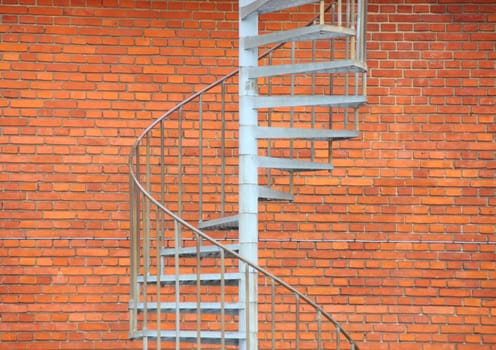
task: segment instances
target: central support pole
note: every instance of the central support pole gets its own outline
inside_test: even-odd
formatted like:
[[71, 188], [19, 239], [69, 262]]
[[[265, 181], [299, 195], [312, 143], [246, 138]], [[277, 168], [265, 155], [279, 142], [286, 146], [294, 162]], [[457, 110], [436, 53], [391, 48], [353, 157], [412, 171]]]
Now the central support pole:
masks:
[[[258, 49], [245, 49], [243, 38], [258, 35], [258, 14], [254, 13], [248, 17], [239, 19], [239, 64], [240, 68], [239, 83], [239, 209], [239, 233], [240, 255], [254, 264], [258, 264], [258, 174], [257, 155], [258, 151], [257, 140], [255, 136], [255, 129], [258, 123], [258, 114], [249, 97], [257, 95], [256, 79], [249, 79], [245, 68], [258, 66]], [[240, 270], [242, 276], [239, 291], [240, 302], [246, 307], [240, 316], [240, 332], [246, 333], [246, 340], [240, 344], [240, 350], [258, 350], [258, 309], [257, 305], [258, 293], [257, 272], [241, 263]], [[240, 9], [254, 0], [239, 0]]]

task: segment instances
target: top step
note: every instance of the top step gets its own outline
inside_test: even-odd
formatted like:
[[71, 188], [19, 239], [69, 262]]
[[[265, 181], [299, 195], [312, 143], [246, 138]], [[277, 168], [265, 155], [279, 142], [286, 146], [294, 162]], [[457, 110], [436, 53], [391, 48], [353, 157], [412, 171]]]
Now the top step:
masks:
[[241, 19], [243, 19], [254, 13], [263, 14], [294, 7], [312, 3], [318, 2], [318, 0], [256, 0], [251, 3], [247, 5], [240, 8], [240, 15]]
[[355, 35], [355, 31], [349, 28], [332, 25], [320, 24], [313, 25], [289, 30], [254, 36], [249, 36], [241, 39], [243, 42], [245, 50], [270, 44], [301, 41], [308, 41], [325, 39], [349, 37]]

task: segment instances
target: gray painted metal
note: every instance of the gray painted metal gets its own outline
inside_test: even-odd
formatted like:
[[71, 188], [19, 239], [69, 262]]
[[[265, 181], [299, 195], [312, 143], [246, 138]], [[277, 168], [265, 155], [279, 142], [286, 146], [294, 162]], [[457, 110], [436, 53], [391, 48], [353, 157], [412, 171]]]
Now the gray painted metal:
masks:
[[[221, 281], [221, 274], [200, 274], [199, 279], [200, 283], [205, 285], [210, 284], [218, 285]], [[197, 274], [181, 274], [177, 277], [177, 281], [181, 284], [197, 284]], [[240, 278], [240, 273], [225, 273], [224, 278], [226, 285], [235, 285], [239, 282]], [[172, 275], [161, 275], [159, 279], [160, 284], [165, 285], [171, 285], [176, 283], [176, 276]], [[157, 283], [157, 276], [155, 275], [145, 276], [141, 275], [137, 277], [137, 283]]]
[[273, 44], [285, 42], [305, 41], [326, 39], [339, 38], [355, 35], [355, 31], [352, 29], [331, 25], [319, 25], [321, 24], [289, 30], [271, 33], [269, 34], [245, 37], [246, 38], [240, 39], [246, 48], [254, 48], [269, 44]]
[[332, 164], [326, 163], [320, 163], [303, 161], [292, 159], [283, 158], [267, 157], [260, 157], [259, 155], [258, 160], [259, 167], [264, 168], [268, 168], [285, 170], [290, 171], [305, 171], [328, 170], [332, 170], [333, 168]]
[[270, 127], [257, 127], [256, 134], [259, 139], [284, 139], [288, 138], [318, 140], [339, 140], [353, 138], [358, 136], [359, 132], [355, 130], [310, 129], [306, 128], [292, 128]]
[[[206, 221], [202, 221], [199, 225], [199, 229], [208, 230], [224, 230], [237, 229], [239, 226], [239, 215], [233, 215], [210, 220]], [[295, 197], [290, 193], [271, 189], [265, 186], [258, 186], [258, 198], [266, 200], [283, 200], [292, 201]], [[208, 256], [218, 251], [213, 247], [209, 248], [204, 251], [203, 250], [199, 253], [202, 255]], [[196, 250], [195, 246], [190, 248], [183, 248], [185, 255], [196, 254]], [[227, 245], [228, 248], [234, 251], [239, 251], [239, 245]], [[168, 250], [173, 251], [173, 248]]]
[[[221, 251], [219, 247], [212, 245], [207, 246], [202, 246], [199, 253], [200, 257], [206, 257], [219, 256]], [[186, 247], [178, 249], [178, 255], [182, 257], [193, 257], [198, 255], [198, 250], [196, 246]], [[162, 256], [174, 256], [177, 250], [173, 248], [164, 248], [160, 251]], [[233, 245], [226, 245], [224, 246], [233, 251], [239, 251], [239, 245]]]
[[240, 17], [243, 19], [255, 12], [259, 14], [268, 13], [289, 8], [312, 3], [318, 2], [320, 0], [256, 0], [251, 3], [247, 5], [240, 7]]
[[366, 97], [362, 96], [308, 96], [284, 96], [266, 96], [250, 97], [253, 102], [254, 108], [263, 108], [286, 107], [311, 106], [322, 106], [345, 107], [357, 107], [366, 103]]
[[220, 230], [237, 229], [239, 226], [239, 215], [235, 215], [231, 216], [228, 216], [201, 222], [199, 223], [198, 228], [204, 230], [215, 230], [219, 229]]
[[290, 193], [282, 191], [275, 190], [265, 186], [259, 186], [258, 191], [258, 195], [260, 199], [269, 200], [279, 200], [292, 201], [294, 200], [294, 196]]
[[248, 68], [248, 74], [250, 78], [256, 78], [290, 74], [317, 73], [361, 72], [360, 73], [368, 71], [365, 65], [355, 60], [340, 60], [338, 61], [314, 62], [310, 63], [294, 64], [254, 67]]
[[[238, 199], [239, 207], [239, 239], [240, 249], [239, 253], [244, 259], [258, 265], [258, 170], [254, 157], [258, 152], [257, 140], [253, 132], [253, 127], [257, 126], [258, 120], [258, 113], [253, 107], [252, 96], [258, 95], [256, 81], [248, 78], [246, 67], [258, 66], [258, 48], [245, 46], [245, 38], [251, 36], [258, 36], [258, 15], [253, 15], [239, 20], [239, 113], [239, 195]], [[253, 269], [246, 264], [240, 263], [240, 272], [242, 276], [239, 286], [239, 301], [246, 304], [245, 309], [240, 312], [239, 323], [239, 331], [247, 336], [240, 344], [240, 350], [258, 350], [258, 283], [257, 270]], [[250, 4], [250, 0], [239, 0], [239, 8]]]
[[[240, 216], [224, 217], [223, 209], [217, 213], [224, 218], [211, 221], [233, 228], [240, 228], [240, 245], [223, 245], [182, 219], [182, 166], [178, 174], [178, 213], [165, 207], [164, 183], [164, 162], [160, 163], [161, 199], [153, 198], [151, 179], [155, 172], [150, 168], [156, 164], [154, 137], [151, 132], [160, 122], [160, 159], [164, 159], [165, 149], [163, 125], [174, 113], [179, 121], [178, 132], [182, 136], [183, 106], [195, 99], [200, 98], [200, 115], [203, 108], [202, 95], [228, 78], [222, 79], [180, 103], [149, 126], [136, 142], [130, 158], [131, 196], [132, 265], [131, 269], [130, 338], [143, 338], [143, 349], [147, 349], [149, 339], [161, 339], [176, 342], [175, 349], [184, 348], [183, 341], [196, 343], [196, 349], [202, 349], [201, 343], [217, 343], [224, 350], [226, 344], [239, 344], [239, 350], [256, 350], [258, 345], [257, 328], [257, 273], [270, 280], [273, 335], [272, 350], [276, 344], [274, 308], [279, 300], [278, 296], [281, 287], [296, 298], [296, 320], [295, 324], [296, 334], [296, 348], [301, 338], [299, 331], [305, 326], [300, 319], [299, 305], [303, 303], [317, 311], [317, 331], [319, 338], [323, 331], [321, 318], [335, 325], [336, 335], [350, 344], [353, 350], [358, 348], [347, 333], [321, 308], [294, 288], [257, 265], [257, 244], [252, 233], [257, 234], [257, 206], [259, 198], [292, 200], [291, 194], [258, 185], [257, 167], [286, 169], [290, 171], [317, 170], [331, 170], [333, 165], [288, 159], [258, 157], [257, 139], [287, 139], [300, 138], [312, 140], [346, 139], [357, 135], [357, 130], [333, 130], [257, 127], [257, 108], [269, 108], [273, 105], [290, 107], [327, 105], [345, 108], [329, 108], [331, 119], [335, 113], [343, 115], [348, 122], [348, 112], [355, 112], [354, 128], [358, 128], [357, 107], [365, 102], [364, 96], [358, 96], [360, 84], [365, 96], [365, 72], [364, 17], [357, 27], [357, 38], [349, 38], [350, 33], [340, 25], [354, 27], [352, 18], [356, 5], [338, 0], [329, 5], [339, 7], [333, 21], [337, 18], [337, 26], [319, 26], [334, 33], [320, 33], [317, 26], [307, 30], [294, 30], [298, 37], [289, 37], [289, 41], [318, 39], [331, 34], [331, 49], [343, 43], [346, 52], [356, 44], [355, 52], [346, 53], [344, 61], [319, 62], [258, 68], [254, 59], [257, 54], [257, 47], [246, 48], [247, 40], [270, 40], [270, 35], [277, 40], [291, 32], [281, 32], [258, 37], [256, 27], [258, 14], [313, 2], [308, 0], [240, 0], [241, 11], [253, 11], [240, 22], [240, 110], [243, 115], [240, 120]], [[256, 77], [323, 72], [330, 73], [355, 73], [354, 85], [349, 85], [347, 74], [343, 83], [345, 96], [289, 96], [277, 96], [257, 97]], [[240, 286], [238, 303], [206, 303], [199, 287], [205, 284], [215, 284], [220, 293], [215, 300], [225, 300], [225, 285]], [[221, 325], [218, 332], [201, 331], [201, 317], [202, 312], [220, 314]], [[200, 274], [201, 257], [210, 256], [220, 261], [220, 273]], [[174, 249], [162, 248], [165, 218], [174, 222]], [[226, 332], [222, 315], [239, 313], [240, 332]], [[175, 330], [161, 331], [160, 315], [162, 311], [176, 313]], [[182, 331], [181, 314], [196, 312], [198, 321], [195, 331]], [[157, 303], [150, 300], [161, 300], [161, 285], [176, 286], [175, 295], [169, 295], [174, 303]], [[196, 285], [198, 295], [181, 303], [180, 285]], [[192, 263], [196, 259], [196, 274], [182, 275], [179, 264], [184, 256]], [[175, 259], [174, 273], [166, 276], [164, 267], [151, 265], [163, 260], [164, 255]], [[231, 262], [233, 257], [240, 261], [240, 273], [232, 273], [232, 265], [226, 272], [225, 257]], [[181, 228], [186, 228], [197, 239], [195, 247], [189, 247], [191, 236], [183, 237]], [[366, 1], [358, 0], [360, 16], [365, 17]], [[324, 2], [321, 1], [320, 25], [324, 24]], [[222, 86], [221, 114], [224, 121], [224, 86]], [[151, 220], [156, 210], [158, 216], [157, 229]], [[179, 138], [178, 149], [181, 157], [183, 140]], [[290, 88], [294, 93], [295, 83], [291, 78]], [[289, 115], [293, 126], [293, 108]], [[354, 88], [353, 96], [346, 96]], [[356, 78], [362, 73], [361, 82]], [[202, 222], [203, 227], [207, 227], [207, 222]], [[160, 350], [160, 341], [155, 345]], [[226, 139], [222, 135], [221, 145]], [[227, 77], [234, 77], [235, 71]], [[351, 13], [342, 13], [343, 9]], [[312, 51], [312, 60], [316, 57]], [[319, 341], [316, 346], [322, 348]], [[294, 45], [292, 55], [294, 61]]]
[[145, 303], [141, 302], [136, 305], [133, 303], [128, 304], [130, 308], [135, 307], [139, 310], [147, 309], [148, 310], [157, 310], [158, 307], [161, 312], [175, 312], [178, 307], [182, 312], [195, 313], [198, 309], [198, 304], [200, 307], [201, 313], [217, 314], [221, 314], [221, 309], [224, 308], [226, 314], [235, 314], [239, 313], [239, 310], [243, 308], [243, 303], [227, 303], [205, 302], [197, 304], [196, 302], [183, 302], [179, 303], [169, 302], [163, 302], [159, 303], [153, 302]]
[[[182, 341], [196, 343], [198, 334], [202, 343], [207, 344], [220, 344], [223, 338], [221, 332], [209, 331], [186, 331], [182, 330], [178, 332], [172, 331], [162, 331], [158, 332], [149, 330], [142, 330], [144, 331], [139, 331], [134, 334], [134, 338], [142, 338], [157, 339], [157, 335], [160, 335], [161, 340], [167, 340], [174, 341], [178, 338]], [[244, 339], [245, 335], [240, 332], [224, 332], [224, 340], [226, 344], [238, 344], [240, 340]]]

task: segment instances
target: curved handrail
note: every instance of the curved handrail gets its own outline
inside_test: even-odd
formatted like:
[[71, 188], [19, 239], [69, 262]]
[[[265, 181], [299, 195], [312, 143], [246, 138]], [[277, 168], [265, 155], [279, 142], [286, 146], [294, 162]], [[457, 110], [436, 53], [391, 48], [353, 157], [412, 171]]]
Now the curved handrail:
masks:
[[221, 249], [226, 253], [241, 261], [248, 266], [274, 281], [278, 283], [289, 291], [296, 295], [314, 308], [318, 312], [322, 314], [325, 318], [337, 327], [350, 343], [354, 344], [356, 350], [359, 349], [352, 339], [348, 332], [341, 327], [338, 322], [333, 319], [331, 315], [313, 301], [307, 296], [299, 291], [295, 288], [284, 281], [267, 270], [249, 261], [234, 251], [226, 247], [178, 216], [159, 202], [139, 183], [135, 181], [135, 184], [139, 189], [154, 205], [172, 218], [176, 222], [191, 230], [191, 231], [205, 240]]
[[[132, 148], [132, 151], [135, 151], [141, 141], [154, 127], [174, 113], [181, 109], [184, 106], [215, 87], [221, 85], [222, 83], [235, 76], [239, 73], [240, 69], [238, 68], [230, 73], [222, 77], [216, 81], [203, 88], [189, 97], [179, 103], [163, 114], [148, 126], [138, 137], [135, 142]], [[286, 44], [283, 42], [273, 47], [266, 51], [258, 57], [259, 60], [266, 57], [276, 50]], [[132, 169], [132, 163], [135, 153], [132, 152], [129, 157], [129, 165]], [[310, 26], [316, 20], [320, 17], [315, 15], [314, 19], [306, 24], [306, 26]], [[332, 6], [332, 4], [326, 7], [324, 12], [330, 11], [329, 10]]]
[[[188, 229], [197, 236], [222, 250], [225, 254], [233, 257], [242, 262], [248, 267], [280, 285], [297, 297], [313, 308], [315, 312], [323, 317], [335, 327], [339, 334], [343, 335], [351, 345], [351, 349], [358, 349], [358, 347], [351, 337], [330, 314], [304, 294], [267, 270], [246, 259], [234, 251], [230, 249], [192, 225], [175, 213], [154, 197], [146, 187], [139, 180], [139, 175], [135, 169], [134, 164], [141, 144], [144, 138], [151, 133], [158, 124], [162, 123], [185, 106], [202, 95], [225, 82], [239, 73], [239, 68], [200, 90], [176, 105], [171, 109], [163, 114], [149, 125], [137, 138], [131, 150], [129, 158], [130, 182], [146, 199], [163, 213], [167, 214], [175, 223], [179, 224]], [[285, 44], [281, 43], [268, 50], [259, 57], [260, 59], [265, 57]], [[310, 25], [321, 16], [319, 14], [306, 25]], [[332, 3], [325, 8], [326, 13], [331, 8]]]

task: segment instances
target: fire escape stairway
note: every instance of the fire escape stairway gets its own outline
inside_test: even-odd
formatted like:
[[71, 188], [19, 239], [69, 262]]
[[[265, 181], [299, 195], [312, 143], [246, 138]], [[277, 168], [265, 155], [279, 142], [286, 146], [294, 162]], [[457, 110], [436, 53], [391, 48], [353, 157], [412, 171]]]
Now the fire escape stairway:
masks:
[[[333, 169], [332, 156], [334, 142], [358, 137], [358, 108], [366, 103], [365, 22], [366, 0], [321, 1], [301, 0], [241, 0], [240, 22], [269, 18], [272, 12], [282, 13], [299, 7], [317, 14], [307, 25], [296, 24], [290, 29], [240, 37], [240, 47], [258, 55], [258, 49], [266, 50], [255, 65], [243, 67], [224, 77], [185, 100], [153, 122], [137, 139], [130, 156], [130, 209], [131, 253], [130, 338], [143, 340], [143, 348], [168, 349], [359, 349], [348, 333], [321, 307], [310, 298], [243, 255], [237, 235], [240, 224], [238, 209], [238, 143], [240, 136], [235, 129], [238, 122], [238, 83], [249, 85], [250, 92], [242, 100], [256, 112], [258, 123], [249, 129], [258, 149], [254, 159], [260, 179], [256, 195], [259, 201], [294, 201], [294, 177], [301, 172], [329, 171]], [[256, 284], [249, 279], [250, 273], [257, 273]], [[280, 186], [282, 176], [290, 179]], [[258, 305], [254, 315], [252, 302]]]

